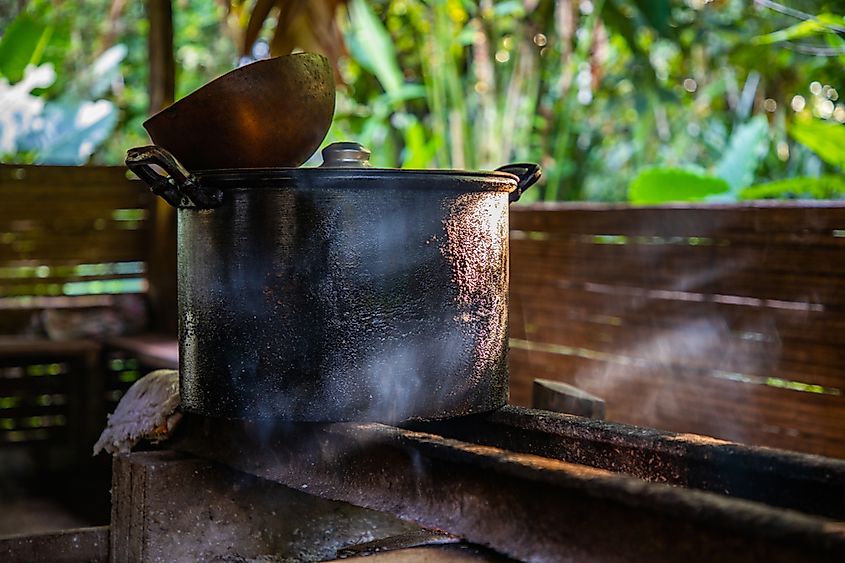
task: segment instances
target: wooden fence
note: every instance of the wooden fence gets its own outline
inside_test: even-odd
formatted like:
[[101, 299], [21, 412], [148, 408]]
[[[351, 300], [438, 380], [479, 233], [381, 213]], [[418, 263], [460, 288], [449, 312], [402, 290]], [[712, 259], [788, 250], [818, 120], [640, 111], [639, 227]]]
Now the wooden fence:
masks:
[[147, 250], [151, 244], [150, 207], [151, 195], [142, 182], [128, 180], [123, 167], [57, 167], [0, 165], [0, 330], [0, 334], [16, 334], [25, 328], [33, 312], [45, 308], [71, 308], [108, 304], [109, 295], [146, 292]]
[[31, 445], [70, 446], [83, 459], [89, 457], [91, 444], [104, 424], [106, 412], [112, 410], [116, 400], [139, 374], [130, 357], [119, 363], [96, 342], [90, 340], [48, 341], [39, 338], [21, 338], [44, 309], [70, 312], [112, 305], [117, 294], [146, 294], [152, 231], [151, 219], [153, 197], [142, 182], [128, 180], [123, 167], [53, 167], [0, 165], [0, 372], [0, 446]]
[[712, 206], [639, 207], [604, 205], [542, 205], [511, 208], [511, 376], [512, 402], [529, 405], [532, 378], [543, 377], [572, 384], [607, 400], [607, 419], [845, 458], [845, 225], [845, 205], [829, 203], [776, 203]]

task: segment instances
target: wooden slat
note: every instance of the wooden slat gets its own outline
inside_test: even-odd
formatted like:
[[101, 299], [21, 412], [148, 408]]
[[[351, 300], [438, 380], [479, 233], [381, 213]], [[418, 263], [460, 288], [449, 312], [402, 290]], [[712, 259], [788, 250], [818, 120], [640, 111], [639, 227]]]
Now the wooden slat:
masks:
[[27, 260], [67, 260], [72, 257], [82, 263], [133, 261], [142, 260], [145, 256], [144, 249], [149, 243], [149, 234], [141, 230], [135, 231], [111, 231], [107, 233], [90, 233], [82, 235], [62, 237], [47, 237], [26, 241], [23, 246], [12, 244], [0, 244], [0, 262]]
[[555, 283], [565, 280], [571, 283], [593, 283], [632, 286], [652, 289], [686, 291], [704, 294], [758, 298], [814, 304], [831, 304], [841, 308], [845, 307], [845, 276], [829, 277], [795, 274], [779, 274], [775, 272], [768, 275], [764, 272], [727, 271], [720, 274], [707, 264], [701, 264], [701, 269], [694, 271], [684, 271], [658, 270], [645, 263], [637, 267], [632, 262], [625, 271], [610, 263], [554, 264], [542, 259], [537, 259], [525, 264], [515, 255], [512, 261], [511, 282], [520, 285]]
[[[648, 265], [669, 272], [698, 271], [704, 265], [710, 265], [720, 271], [737, 271], [792, 274], [839, 275], [845, 273], [845, 260], [841, 260], [845, 246], [820, 248], [809, 245], [804, 246], [752, 245], [746, 243], [727, 245], [623, 244], [594, 244], [569, 240], [526, 240], [511, 240], [511, 251], [516, 255], [551, 262], [549, 266], [557, 265], [564, 267], [576, 263], [584, 263], [589, 265], [606, 264], [625, 271], [633, 265]], [[669, 278], [677, 284], [678, 278]]]
[[25, 182], [32, 185], [61, 183], [69, 178], [71, 182], [91, 184], [112, 185], [121, 181], [127, 181], [126, 167], [120, 166], [55, 166], [8, 164], [0, 164], [0, 181], [12, 183], [19, 182]]
[[0, 215], [0, 221], [5, 222], [20, 219], [35, 217], [49, 219], [56, 218], [56, 214], [87, 209], [89, 213], [109, 211], [115, 209], [135, 209], [147, 206], [152, 196], [135, 183], [127, 183], [122, 185], [103, 187], [78, 187], [71, 189], [59, 186], [52, 187], [15, 189], [8, 190], [4, 187], [0, 188], [0, 193], [9, 198]]
[[515, 206], [510, 213], [510, 230], [541, 231], [575, 234], [610, 234], [644, 236], [710, 236], [716, 233], [829, 233], [845, 228], [845, 205], [841, 202], [752, 202], [747, 204], [713, 205], [685, 205], [650, 207], [634, 207], [626, 205], [588, 204], [544, 204], [529, 206]]
[[141, 277], [142, 273], [125, 274], [113, 273], [115, 274], [92, 275], [82, 276], [78, 275], [74, 276], [59, 276], [37, 277], [9, 278], [0, 278], [0, 296], [5, 295], [8, 289], [18, 286], [29, 286], [39, 284], [61, 284], [71, 282], [84, 282], [129, 279]]

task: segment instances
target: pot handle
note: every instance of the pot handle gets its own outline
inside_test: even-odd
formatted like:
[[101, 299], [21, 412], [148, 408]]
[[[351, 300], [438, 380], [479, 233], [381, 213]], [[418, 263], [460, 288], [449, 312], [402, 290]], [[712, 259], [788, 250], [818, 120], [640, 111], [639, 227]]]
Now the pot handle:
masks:
[[[161, 197], [173, 207], [182, 208], [207, 209], [218, 207], [222, 204], [223, 195], [221, 190], [212, 190], [202, 187], [196, 177], [185, 169], [166, 149], [153, 145], [128, 149], [125, 164], [148, 185], [153, 193]], [[160, 167], [166, 174], [159, 173], [152, 165]]]
[[532, 163], [514, 163], [502, 166], [496, 169], [496, 171], [509, 173], [517, 176], [518, 180], [517, 189], [510, 193], [509, 200], [512, 203], [518, 200], [524, 192], [527, 189], [538, 181], [542, 174], [540, 166]]

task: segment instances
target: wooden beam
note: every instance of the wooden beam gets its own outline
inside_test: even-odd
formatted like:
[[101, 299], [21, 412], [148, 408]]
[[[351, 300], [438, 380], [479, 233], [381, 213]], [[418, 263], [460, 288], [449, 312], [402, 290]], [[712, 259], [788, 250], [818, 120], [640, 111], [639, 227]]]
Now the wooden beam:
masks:
[[[149, 264], [149, 294], [152, 304], [154, 330], [176, 335], [178, 323], [177, 308], [176, 257], [176, 215], [175, 210], [159, 198], [154, 207], [153, 220], [154, 229]], [[150, 68], [149, 98], [151, 115], [173, 103], [175, 96], [175, 65], [173, 49], [173, 25], [171, 0], [147, 0], [147, 8], [150, 27], [148, 41]]]
[[147, 9], [149, 21], [148, 50], [149, 48], [150, 74], [149, 90], [150, 114], [156, 113], [173, 102], [175, 97], [175, 65], [173, 51], [173, 29], [171, 0], [147, 0]]

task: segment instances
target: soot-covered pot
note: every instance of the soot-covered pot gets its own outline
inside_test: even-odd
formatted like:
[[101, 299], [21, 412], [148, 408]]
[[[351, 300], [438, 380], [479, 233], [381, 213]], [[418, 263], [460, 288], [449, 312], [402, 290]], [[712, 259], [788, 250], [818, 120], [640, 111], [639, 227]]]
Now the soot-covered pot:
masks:
[[[323, 151], [324, 163], [320, 168], [229, 169], [187, 172], [165, 151], [155, 146], [130, 150], [126, 164], [178, 210], [178, 284], [181, 393], [184, 410], [207, 415], [247, 419], [274, 418], [301, 421], [367, 420], [392, 422], [414, 418], [441, 418], [493, 410], [507, 402], [508, 270], [508, 205], [540, 177], [539, 166], [528, 164], [507, 165], [494, 172], [377, 169], [367, 166], [368, 152], [355, 143], [336, 143]], [[150, 165], [159, 165], [168, 175], [159, 175]]]

